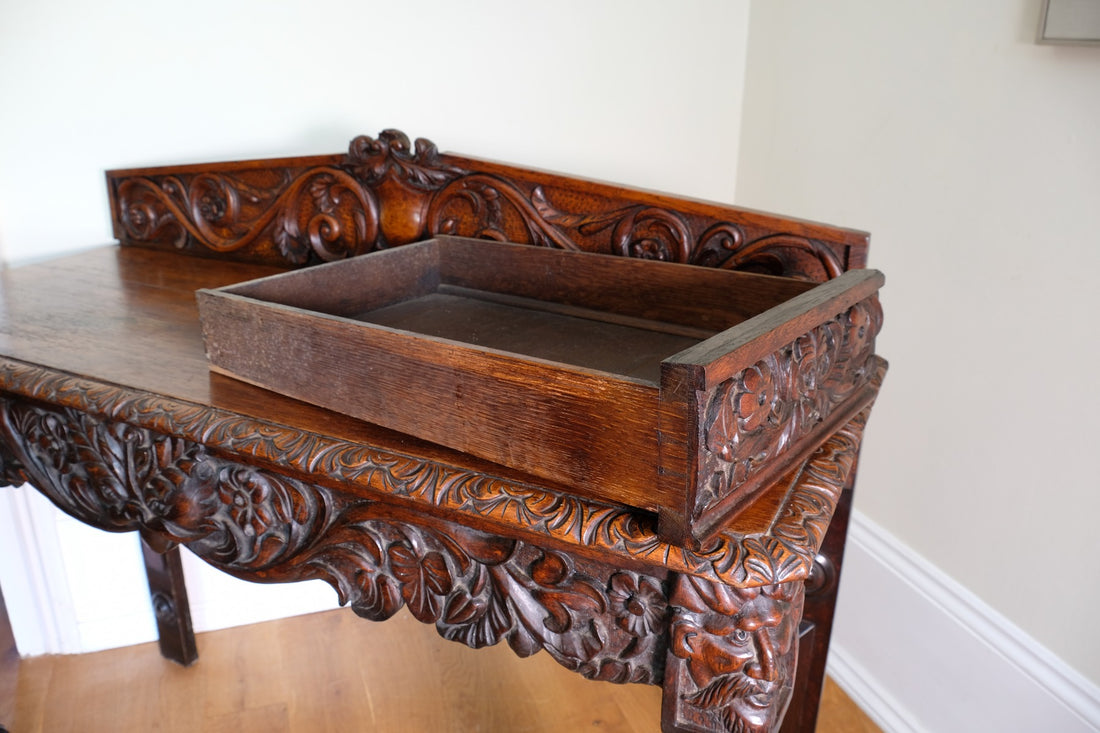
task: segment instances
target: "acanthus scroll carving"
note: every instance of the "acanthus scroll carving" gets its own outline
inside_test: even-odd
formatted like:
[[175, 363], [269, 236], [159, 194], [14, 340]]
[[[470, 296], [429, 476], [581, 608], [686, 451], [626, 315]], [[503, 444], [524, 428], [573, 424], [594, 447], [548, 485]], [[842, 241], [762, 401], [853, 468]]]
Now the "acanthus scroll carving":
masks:
[[876, 296], [855, 305], [718, 386], [706, 407], [701, 427], [701, 444], [705, 447], [699, 469], [699, 484], [695, 504], [695, 516], [737, 489], [825, 421], [839, 405], [875, 380], [881, 360], [874, 356], [874, 340], [882, 325], [882, 311]]
[[544, 649], [561, 664], [592, 679], [659, 684], [665, 659], [668, 600], [662, 577], [623, 570], [441, 520], [421, 521], [403, 511], [212, 454], [200, 444], [120, 422], [108, 422], [69, 408], [52, 408], [0, 399], [0, 441], [7, 466], [12, 457], [22, 465], [27, 478], [65, 512], [106, 530], [154, 532], [182, 544], [213, 565], [243, 577], [268, 581], [326, 579], [361, 616], [381, 621], [406, 605], [418, 620], [436, 625], [440, 635], [476, 648], [505, 641], [522, 657]]
[[183, 543], [204, 559], [225, 568], [263, 570], [300, 552], [329, 527], [340, 506], [332, 493], [296, 479], [218, 458], [198, 444], [121, 422], [108, 422], [69, 408], [54, 409], [2, 400], [0, 404], [0, 430], [9, 451], [22, 465], [25, 478], [66, 512], [87, 523], [111, 531], [145, 530], [164, 534], [173, 541]]
[[666, 715], [671, 717], [677, 730], [722, 731], [729, 733], [771, 733], [778, 730], [791, 697], [798, 652], [798, 630], [804, 603], [804, 583], [790, 583], [750, 588], [739, 588], [715, 584], [689, 576], [679, 576], [671, 600], [673, 606], [665, 697]]
[[159, 177], [141, 176], [121, 180], [117, 189], [119, 223], [127, 240], [170, 246], [177, 249], [228, 252], [244, 250], [258, 242], [267, 242], [287, 264], [302, 264], [312, 261], [328, 261], [366, 252], [378, 246], [379, 203], [370, 189], [363, 187], [345, 171], [331, 166], [312, 167], [293, 177], [286, 171], [261, 170], [257, 172], [182, 174]]
[[591, 679], [659, 684], [663, 667], [668, 604], [663, 582], [656, 577], [579, 561], [566, 553], [540, 549], [529, 544], [446, 523], [431, 527], [370, 517], [349, 521], [317, 552], [304, 561], [334, 582], [344, 600], [359, 614], [376, 621], [391, 617], [404, 604], [419, 621], [435, 624], [441, 636], [477, 648], [505, 641], [522, 658], [544, 649], [562, 665]]
[[570, 207], [555, 206], [547, 186], [501, 172], [499, 167], [490, 172], [467, 160], [467, 167], [455, 165], [429, 141], [420, 137], [413, 143], [399, 130], [385, 130], [376, 137], [356, 136], [344, 157], [323, 165], [294, 165], [292, 161], [229, 171], [150, 173], [113, 178], [116, 220], [125, 241], [197, 252], [206, 251], [293, 265], [312, 264], [412, 242], [438, 234], [451, 234], [761, 272], [820, 281], [839, 275], [844, 268], [837, 252], [826, 243], [789, 233], [751, 231], [738, 223], [681, 213], [665, 207], [617, 200], [597, 194], [564, 191], [560, 194]]

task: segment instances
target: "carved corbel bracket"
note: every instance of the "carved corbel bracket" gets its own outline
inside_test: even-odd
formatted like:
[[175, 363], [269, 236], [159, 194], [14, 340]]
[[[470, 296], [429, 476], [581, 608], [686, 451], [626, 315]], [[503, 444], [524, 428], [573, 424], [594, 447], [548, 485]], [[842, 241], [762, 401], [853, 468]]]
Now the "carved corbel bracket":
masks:
[[666, 733], [771, 733], [778, 730], [791, 698], [798, 653], [798, 630], [804, 604], [804, 583], [796, 582], [749, 588], [725, 586], [689, 576], [678, 576], [671, 599], [672, 613], [668, 659], [665, 676], [663, 720]]

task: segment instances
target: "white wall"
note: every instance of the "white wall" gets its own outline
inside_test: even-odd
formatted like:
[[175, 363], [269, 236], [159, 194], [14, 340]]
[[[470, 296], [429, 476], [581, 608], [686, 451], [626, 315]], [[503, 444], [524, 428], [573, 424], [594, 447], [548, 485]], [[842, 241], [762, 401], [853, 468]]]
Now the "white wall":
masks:
[[[551, 3], [520, 3], [509, 0], [379, 2], [362, 0], [190, 2], [40, 0], [0, 3], [0, 260], [16, 263], [111, 240], [103, 172], [106, 168], [343, 151], [354, 135], [394, 126], [448, 150], [729, 202], [734, 194], [748, 15], [748, 0], [694, 0], [672, 4], [648, 0], [561, 0]], [[36, 536], [44, 559], [19, 558], [0, 546], [0, 578], [19, 634], [21, 620], [35, 621], [43, 610], [7, 588], [53, 582], [62, 567], [69, 582], [53, 587], [60, 620], [71, 627], [33, 650], [89, 648], [143, 640], [152, 634], [151, 621], [110, 624], [111, 615], [128, 612], [142, 592], [135, 538], [101, 535], [93, 552], [81, 553], [88, 531], [19, 494], [8, 514], [24, 517], [23, 535]], [[301, 610], [299, 588], [239, 585], [187, 566], [197, 629], [203, 629]], [[29, 569], [43, 564], [52, 569], [45, 579], [28, 578]], [[315, 603], [332, 603], [336, 596], [323, 586]]]
[[[343, 151], [353, 136], [392, 127], [435, 140], [440, 148], [724, 200], [733, 196], [747, 21], [747, 1], [698, 0], [670, 5], [656, 1], [584, 0], [532, 4], [502, 0], [381, 2], [346, 0], [304, 2], [195, 0], [183, 6], [161, 2], [48, 0], [0, 5], [0, 125], [0, 240], [10, 261], [110, 239], [102, 170], [110, 167]], [[66, 216], [57, 216], [63, 198]]]
[[1033, 43], [1040, 0], [882, 1], [874, 0], [770, 0], [752, 4], [738, 193], [739, 203], [862, 227], [872, 232], [871, 264], [888, 274], [883, 300], [887, 319], [879, 349], [892, 365], [866, 437], [856, 504], [866, 516], [952, 577], [1095, 683], [1100, 683], [1100, 574], [1096, 569], [1100, 491], [1096, 468], [1100, 293], [1095, 281], [1100, 269], [1100, 48], [1038, 46]]

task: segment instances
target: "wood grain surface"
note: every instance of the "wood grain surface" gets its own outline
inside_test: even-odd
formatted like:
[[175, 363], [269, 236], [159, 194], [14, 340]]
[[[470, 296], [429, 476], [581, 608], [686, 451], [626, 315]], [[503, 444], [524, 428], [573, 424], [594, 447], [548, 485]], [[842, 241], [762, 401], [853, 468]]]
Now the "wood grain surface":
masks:
[[[45, 656], [20, 661], [12, 655], [0, 660], [0, 723], [14, 733], [116, 733], [120, 731], [195, 731], [239, 733], [398, 731], [405, 733], [561, 733], [581, 731], [652, 733], [660, 716], [661, 688], [643, 685], [616, 685], [586, 680], [557, 665], [543, 653], [522, 661], [504, 646], [475, 651], [439, 638], [431, 627], [418, 624], [405, 613], [383, 624], [365, 622], [344, 609], [198, 635], [201, 660], [189, 669], [160, 658], [153, 643], [75, 656]], [[879, 730], [834, 684], [827, 686], [817, 729], [819, 733], [874, 733]]]

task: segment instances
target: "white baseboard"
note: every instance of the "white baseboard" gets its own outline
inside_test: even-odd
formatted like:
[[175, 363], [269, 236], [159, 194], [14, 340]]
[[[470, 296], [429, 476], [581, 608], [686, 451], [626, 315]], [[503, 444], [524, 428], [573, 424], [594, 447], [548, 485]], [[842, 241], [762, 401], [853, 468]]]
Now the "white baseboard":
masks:
[[1002, 733], [1082, 733], [1100, 731], [1100, 689], [976, 596], [856, 511], [852, 517], [828, 670], [853, 699], [888, 733], [937, 733], [991, 731]]
[[827, 664], [827, 672], [859, 707], [871, 717], [878, 726], [888, 733], [929, 733], [926, 729], [920, 725], [915, 715], [906, 710], [903, 704], [881, 685], [877, 683], [873, 675], [841, 647], [833, 636]]

